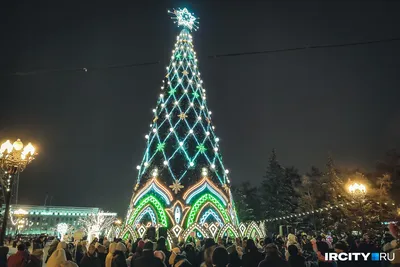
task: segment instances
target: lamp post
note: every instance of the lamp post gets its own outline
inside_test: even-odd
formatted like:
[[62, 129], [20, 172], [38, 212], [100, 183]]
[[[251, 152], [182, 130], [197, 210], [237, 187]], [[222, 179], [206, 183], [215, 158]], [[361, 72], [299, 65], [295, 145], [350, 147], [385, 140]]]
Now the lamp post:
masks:
[[362, 220], [361, 230], [365, 230], [365, 216], [364, 212], [363, 203], [365, 202], [365, 198], [367, 191], [366, 187], [364, 184], [358, 183], [354, 183], [350, 185], [348, 189], [350, 193], [354, 200], [358, 201], [360, 208]]
[[5, 201], [5, 208], [0, 236], [0, 246], [4, 245], [5, 236], [10, 209], [10, 205], [12, 190], [12, 186], [15, 179], [26, 167], [34, 158], [35, 153], [35, 149], [31, 143], [28, 143], [25, 147], [19, 138], [13, 144], [8, 140], [0, 146], [0, 166], [2, 173], [0, 179], [4, 197]]

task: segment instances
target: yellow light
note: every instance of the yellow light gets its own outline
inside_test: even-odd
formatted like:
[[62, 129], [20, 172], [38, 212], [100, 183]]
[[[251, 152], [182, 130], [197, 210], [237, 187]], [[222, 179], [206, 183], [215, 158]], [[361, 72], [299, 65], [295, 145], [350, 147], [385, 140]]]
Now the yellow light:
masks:
[[13, 148], [17, 151], [21, 150], [23, 148], [23, 144], [20, 139], [16, 139], [18, 140], [13, 143]]
[[356, 193], [357, 191], [361, 193], [364, 193], [365, 194], [367, 190], [366, 191], [366, 186], [362, 184], [356, 183], [353, 184], [351, 184], [348, 189], [349, 189], [350, 194], [351, 193]]
[[118, 225], [122, 224], [121, 220], [117, 219], [114, 223]]
[[13, 146], [10, 141], [11, 140], [8, 140], [2, 144], [0, 148], [0, 153], [3, 153], [6, 149], [7, 151], [7, 153], [11, 153], [12, 149], [13, 151]]

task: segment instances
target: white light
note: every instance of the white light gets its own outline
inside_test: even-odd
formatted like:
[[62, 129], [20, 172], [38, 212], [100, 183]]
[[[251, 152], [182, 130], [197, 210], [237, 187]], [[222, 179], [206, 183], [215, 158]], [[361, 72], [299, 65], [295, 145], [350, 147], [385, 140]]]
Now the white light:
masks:
[[175, 129], [171, 127], [169, 130], [171, 131], [169, 132], [173, 132], [174, 130]]
[[144, 165], [146, 168], [148, 166], [148, 162], [145, 162]]
[[205, 94], [206, 91], [203, 87], [203, 91]]
[[176, 64], [175, 61], [174, 63], [173, 61], [172, 66], [174, 66], [175, 68]]
[[154, 114], [156, 111], [156, 109], [151, 110], [153, 111]]
[[203, 119], [199, 116], [198, 119], [199, 120]]
[[177, 73], [177, 70], [175, 68], [174, 73]]
[[215, 128], [215, 126], [212, 126], [213, 131]]
[[189, 91], [186, 89], [185, 88], [184, 93], [187, 93]]
[[214, 151], [217, 152], [218, 150], [217, 146], [216, 148], [215, 146]]
[[191, 101], [190, 106], [194, 106], [194, 103], [192, 102]]
[[169, 70], [169, 67], [167, 65], [166, 69]]
[[190, 133], [192, 134], [193, 133], [193, 129], [190, 129], [189, 132]]
[[140, 166], [139, 165], [135, 167], [137, 168], [135, 169], [140, 170]]
[[[202, 75], [199, 73], [201, 72], [196, 73], [198, 74], [198, 76]], [[200, 82], [202, 82], [201, 80]]]
[[169, 118], [169, 114], [166, 114], [165, 117], [168, 118]]
[[154, 128], [153, 131], [155, 133], [158, 131]]
[[219, 142], [219, 138], [218, 137], [214, 140], [217, 142]]
[[192, 80], [189, 80], [189, 84], [192, 84]]
[[186, 53], [183, 54], [185, 58], [187, 55]]
[[215, 164], [211, 164], [211, 168], [214, 169], [215, 169]]
[[201, 86], [198, 82], [197, 85], [197, 87], [200, 87]]
[[164, 88], [164, 86], [161, 86], [162, 91]]
[[208, 112], [210, 116], [212, 113], [211, 111]]
[[198, 67], [195, 65], [194, 68], [195, 69]]
[[174, 59], [174, 56], [172, 54], [171, 59]]
[[180, 61], [179, 64], [182, 65], [183, 63], [183, 61]]
[[176, 101], [175, 100], [174, 105], [178, 105], [179, 103], [180, 102]]
[[149, 137], [149, 135], [145, 135], [145, 139], [148, 139]]
[[206, 96], [201, 97], [204, 99], [202, 100], [206, 100]]
[[204, 81], [200, 80], [200, 84], [204, 83], [202, 82]]
[[152, 172], [153, 177], [157, 176], [158, 172], [157, 169], [153, 169], [155, 170]]
[[164, 165], [168, 165], [168, 162], [166, 161], [163, 162]]
[[152, 127], [154, 125], [151, 124], [148, 126]]
[[191, 65], [190, 61], [188, 64], [189, 68]]
[[190, 166], [194, 166], [194, 163], [192, 162], [189, 163]]
[[183, 82], [182, 81], [179, 77], [178, 82], [179, 83]]
[[179, 145], [182, 146], [183, 146], [183, 142], [179, 142]]
[[163, 103], [162, 102], [161, 107], [164, 107], [166, 105]]
[[207, 131], [206, 134], [208, 137], [210, 134], [210, 132]]
[[201, 108], [202, 109], [206, 108], [202, 105]]
[[229, 170], [227, 169], [225, 169], [225, 173], [228, 174], [229, 172]]
[[165, 96], [162, 94], [160, 94], [160, 98], [163, 98]]

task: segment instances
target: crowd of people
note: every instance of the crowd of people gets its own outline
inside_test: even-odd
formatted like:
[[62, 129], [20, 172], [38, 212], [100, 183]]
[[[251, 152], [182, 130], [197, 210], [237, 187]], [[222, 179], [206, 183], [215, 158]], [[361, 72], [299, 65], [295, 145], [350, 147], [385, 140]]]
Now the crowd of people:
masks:
[[[349, 234], [340, 236], [322, 234], [314, 237], [303, 233], [298, 235], [292, 234], [285, 236], [278, 235], [261, 239], [241, 238], [196, 239], [193, 235], [186, 240], [177, 240], [169, 247], [165, 238], [161, 237], [157, 240], [141, 239], [125, 241], [121, 239], [115, 239], [111, 241], [106, 238], [95, 239], [90, 243], [85, 240], [68, 243], [54, 239], [48, 247], [47, 255], [43, 255], [44, 241], [42, 236], [34, 241], [32, 253], [29, 253], [27, 248], [30, 244], [22, 243], [18, 244], [16, 253], [7, 258], [8, 247], [0, 247], [0, 267], [42, 267], [42, 261], [49, 267], [189, 267], [304, 267], [391, 267], [400, 266], [399, 234], [396, 225], [392, 225], [379, 237], [365, 234], [361, 237], [357, 238]], [[393, 261], [325, 261], [325, 254], [329, 252], [363, 252], [367, 253], [380, 252], [391, 253], [395, 257]]]

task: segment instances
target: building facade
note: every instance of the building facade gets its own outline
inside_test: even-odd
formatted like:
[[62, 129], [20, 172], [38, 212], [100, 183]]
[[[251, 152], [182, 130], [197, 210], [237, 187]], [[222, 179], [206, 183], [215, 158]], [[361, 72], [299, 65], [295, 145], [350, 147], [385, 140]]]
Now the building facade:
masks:
[[[101, 209], [96, 207], [79, 207], [57, 206], [44, 206], [22, 205], [12, 205], [10, 211], [10, 215], [8, 219], [8, 224], [6, 232], [7, 235], [12, 234], [24, 234], [28, 235], [33, 234], [44, 234], [55, 235], [57, 230], [57, 225], [64, 222], [72, 228], [77, 230], [82, 227], [79, 223], [79, 219], [87, 216], [90, 214], [95, 214], [99, 213]], [[1, 210], [1, 215], [4, 212], [5, 206], [3, 206]], [[116, 216], [116, 213], [110, 213], [110, 215]]]

